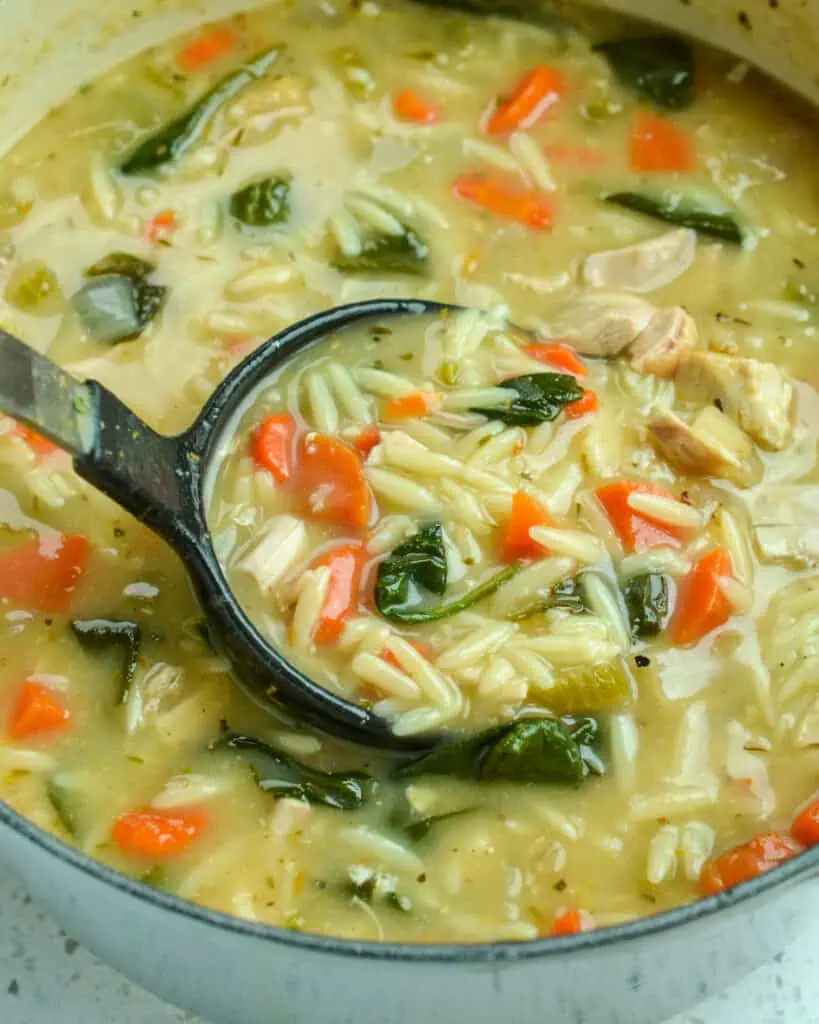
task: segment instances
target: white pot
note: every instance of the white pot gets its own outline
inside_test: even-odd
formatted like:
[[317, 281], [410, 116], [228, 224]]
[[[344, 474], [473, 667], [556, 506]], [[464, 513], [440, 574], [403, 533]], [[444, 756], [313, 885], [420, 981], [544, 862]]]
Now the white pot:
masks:
[[[721, 897], [615, 929], [535, 943], [456, 947], [354, 943], [254, 925], [188, 904], [123, 877], [52, 838], [0, 802], [0, 856], [63, 927], [104, 960], [160, 996], [219, 1024], [419, 1024], [494, 1024], [505, 1019], [516, 1024], [595, 1021], [604, 1024], [637, 1024], [663, 1019], [726, 986], [776, 953], [800, 929], [800, 916], [811, 911], [802, 887], [819, 876], [819, 847], [774, 872]], [[0, 0], [0, 148], [11, 145], [44, 111], [112, 63], [190, 25], [251, 4], [199, 0]], [[819, 1], [744, 0], [741, 22], [736, 3], [717, 0], [625, 0], [612, 4], [716, 42], [761, 65], [819, 103], [813, 60], [819, 33]]]

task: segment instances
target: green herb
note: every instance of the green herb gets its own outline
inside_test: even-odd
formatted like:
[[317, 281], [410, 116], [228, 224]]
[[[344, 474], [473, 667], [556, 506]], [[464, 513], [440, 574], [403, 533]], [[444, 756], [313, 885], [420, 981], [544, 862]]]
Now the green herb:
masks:
[[103, 344], [116, 344], [136, 338], [156, 317], [164, 306], [167, 290], [164, 286], [151, 284], [123, 274], [104, 274], [92, 278], [73, 295], [72, 303], [85, 329], [94, 340]]
[[573, 614], [584, 614], [590, 610], [587, 602], [583, 585], [583, 574], [579, 574], [560, 581], [554, 585], [546, 596], [535, 600], [532, 604], [509, 616], [514, 621], [523, 621], [535, 615], [544, 613], [554, 608], [562, 609]]
[[378, 567], [375, 589], [375, 601], [378, 611], [386, 618], [394, 622], [415, 624], [441, 620], [459, 613], [489, 596], [521, 568], [517, 563], [507, 567], [458, 599], [433, 607], [423, 607], [425, 591], [440, 597], [445, 593], [447, 582], [447, 565], [441, 523], [434, 523], [422, 528], [412, 537], [398, 546]]
[[140, 627], [135, 621], [115, 619], [93, 619], [89, 620], [72, 620], [71, 625], [72, 632], [82, 646], [91, 651], [119, 650], [122, 662], [119, 700], [124, 701], [132, 684], [140, 652], [142, 636]]
[[690, 106], [694, 98], [694, 61], [691, 48], [687, 42], [675, 36], [659, 35], [658, 36], [620, 39], [601, 43], [593, 48], [606, 57], [620, 81], [635, 92], [647, 98], [659, 107], [666, 109], [682, 109]]
[[411, 228], [407, 227], [401, 235], [374, 234], [363, 239], [360, 252], [355, 255], [348, 255], [338, 251], [332, 263], [335, 268], [348, 274], [401, 274], [418, 276], [427, 273], [429, 256], [429, 247]]
[[444, 384], [450, 386], [456, 385], [458, 381], [460, 370], [458, 362], [453, 360], [445, 360], [438, 366], [438, 378]]
[[661, 632], [665, 625], [669, 608], [667, 579], [664, 575], [657, 573], [647, 573], [627, 579], [622, 585], [622, 589], [632, 634], [635, 639], [643, 639], [655, 636]]
[[140, 880], [142, 883], [164, 892], [173, 892], [174, 890], [169, 880], [167, 872], [165, 868], [159, 865], [155, 865], [141, 876]]
[[508, 425], [533, 426], [555, 419], [565, 406], [581, 398], [584, 391], [573, 375], [546, 372], [520, 376], [502, 382], [497, 386], [509, 389], [515, 393], [508, 405], [491, 408], [478, 408], [471, 410], [494, 420], [498, 420]]
[[121, 173], [129, 176], [149, 173], [166, 164], [174, 162], [184, 155], [199, 138], [218, 110], [248, 84], [263, 77], [279, 56], [282, 49], [277, 47], [265, 51], [225, 78], [209, 91], [187, 111], [151, 135], [136, 147], [120, 166]]
[[592, 769], [584, 758], [582, 747], [587, 747], [593, 755], [590, 728], [585, 719], [578, 723], [573, 720], [562, 721], [556, 718], [520, 719], [511, 725], [494, 727], [482, 733], [464, 736], [443, 745], [399, 769], [399, 775], [404, 778], [432, 775], [442, 775], [480, 782], [519, 782], [580, 784]]
[[401, 831], [414, 843], [425, 839], [431, 830], [444, 823], [474, 812], [476, 808], [468, 807], [448, 812], [415, 819], [408, 821], [401, 827]]
[[84, 274], [88, 278], [103, 276], [111, 274], [125, 276], [137, 281], [144, 281], [157, 269], [155, 264], [132, 254], [120, 251], [115, 251], [108, 254], [92, 265], [85, 269]]
[[248, 736], [228, 732], [217, 741], [214, 748], [233, 751], [248, 763], [261, 790], [279, 796], [285, 796], [341, 810], [355, 810], [366, 804], [374, 793], [375, 780], [367, 774], [355, 772], [325, 772], [300, 763], [286, 754], [259, 740]]
[[271, 176], [252, 182], [233, 194], [229, 203], [230, 214], [239, 222], [250, 227], [268, 227], [287, 220], [290, 210], [289, 202], [291, 185], [289, 177]]
[[364, 866], [355, 866], [349, 870], [349, 878], [342, 884], [342, 890], [352, 898], [359, 899], [368, 904], [380, 903], [392, 909], [406, 914], [412, 911], [412, 902], [409, 898], [398, 893], [396, 889], [397, 881], [394, 877]]
[[654, 196], [643, 193], [627, 192], [611, 193], [603, 198], [607, 202], [677, 226], [690, 228], [702, 235], [715, 238], [732, 244], [741, 245], [744, 238], [743, 232], [736, 220], [729, 212], [715, 212], [673, 193], [666, 193]]
[[79, 831], [79, 821], [76, 803], [76, 793], [62, 781], [59, 775], [53, 775], [48, 780], [45, 788], [46, 796], [65, 832], [73, 838], [77, 838]]

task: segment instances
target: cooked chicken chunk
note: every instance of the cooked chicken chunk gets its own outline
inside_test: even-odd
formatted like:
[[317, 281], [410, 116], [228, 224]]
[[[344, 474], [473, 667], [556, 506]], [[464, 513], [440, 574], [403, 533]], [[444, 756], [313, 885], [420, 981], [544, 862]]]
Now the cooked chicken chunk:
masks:
[[584, 283], [594, 287], [641, 292], [647, 292], [661, 288], [682, 275], [693, 263], [696, 250], [696, 234], [692, 229], [680, 228], [632, 246], [592, 254], [584, 260], [581, 269], [581, 278]]
[[702, 397], [718, 404], [730, 416], [761, 446], [770, 450], [779, 450], [787, 446], [791, 438], [794, 389], [790, 379], [775, 364], [707, 352], [693, 352], [681, 363], [678, 378], [681, 384], [691, 386]]
[[702, 410], [690, 427], [667, 407], [654, 410], [648, 424], [649, 435], [656, 448], [671, 465], [686, 475], [695, 476], [720, 477], [731, 481], [740, 487], [748, 487], [760, 480], [762, 468], [760, 460], [748, 436], [725, 415], [713, 406]]
[[698, 333], [695, 321], [682, 307], [670, 307], [656, 312], [645, 329], [630, 347], [629, 354], [632, 367], [640, 373], [666, 377], [674, 375], [681, 360], [698, 345]]
[[755, 539], [763, 560], [810, 566], [817, 564], [819, 557], [819, 487], [801, 484], [787, 484], [764, 489], [755, 502], [752, 511], [752, 520]]
[[565, 338], [572, 347], [581, 354], [594, 357], [610, 357], [618, 355], [636, 339], [649, 323], [656, 310], [652, 304], [632, 296], [611, 294], [584, 298], [566, 307], [553, 326], [556, 333]]

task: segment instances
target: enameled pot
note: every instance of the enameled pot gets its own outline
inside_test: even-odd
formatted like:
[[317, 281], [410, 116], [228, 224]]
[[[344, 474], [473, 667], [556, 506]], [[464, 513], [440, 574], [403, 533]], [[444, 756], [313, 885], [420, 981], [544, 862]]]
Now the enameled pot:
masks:
[[[95, 954], [158, 995], [217, 1024], [419, 1024], [496, 1024], [500, 1019], [520, 1024], [554, 1022], [638, 1024], [665, 1019], [734, 981], [778, 952], [800, 929], [816, 902], [806, 898], [806, 886], [817, 887], [819, 848], [728, 894], [628, 925], [572, 937], [519, 944], [432, 946], [360, 943], [307, 935], [253, 924], [200, 908], [121, 876], [43, 832], [0, 802], [0, 858], [53, 917]], [[251, 6], [248, 0], [0, 0], [0, 153], [50, 107], [107, 66], [193, 24]], [[612, 5], [715, 42], [764, 68], [813, 101], [819, 102], [815, 55], [819, 34], [819, 0], [631, 0], [616, 0]], [[572, 3], [561, 5], [570, 17]]]

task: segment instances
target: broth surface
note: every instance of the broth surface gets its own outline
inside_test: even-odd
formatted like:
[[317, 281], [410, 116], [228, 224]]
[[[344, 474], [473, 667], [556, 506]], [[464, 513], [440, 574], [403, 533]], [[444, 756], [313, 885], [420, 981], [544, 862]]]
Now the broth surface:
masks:
[[[164, 433], [184, 429], [223, 376], [257, 345], [294, 320], [339, 303], [379, 296], [419, 296], [487, 312], [362, 325], [286, 362], [245, 411], [216, 471], [209, 512], [217, 550], [244, 607], [270, 640], [326, 687], [373, 706], [403, 732], [462, 727], [489, 737], [446, 767], [397, 766], [264, 715], [244, 698], [207, 644], [184, 571], [162, 542], [76, 478], [66, 457], [8, 419], [1, 426], [0, 795], [30, 819], [109, 864], [179, 895], [253, 920], [362, 939], [482, 942], [604, 926], [675, 906], [755, 873], [819, 840], [815, 802], [819, 772], [819, 623], [816, 326], [819, 281], [814, 116], [753, 71], [705, 48], [640, 39], [653, 30], [599, 16], [568, 32], [402, 4], [315, 5], [306, 1], [262, 9], [147, 52], [80, 91], [0, 161], [0, 322], [82, 378], [96, 377]], [[510, 577], [471, 608], [418, 624], [406, 618], [465, 597], [500, 573]], [[753, 841], [739, 868], [719, 855]], [[407, 590], [388, 607], [388, 572]], [[597, 45], [636, 36], [631, 51]], [[646, 80], [646, 51], [662, 73]]]

